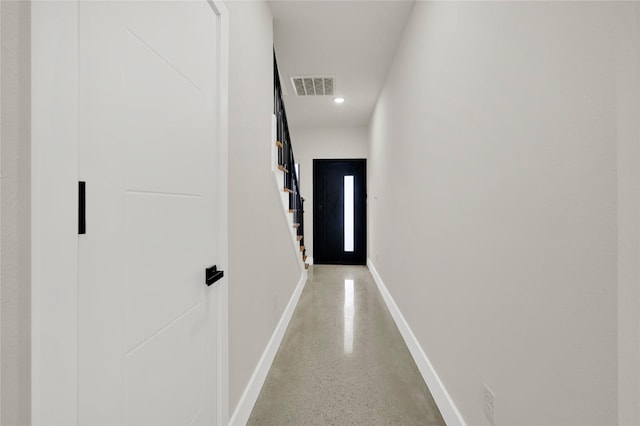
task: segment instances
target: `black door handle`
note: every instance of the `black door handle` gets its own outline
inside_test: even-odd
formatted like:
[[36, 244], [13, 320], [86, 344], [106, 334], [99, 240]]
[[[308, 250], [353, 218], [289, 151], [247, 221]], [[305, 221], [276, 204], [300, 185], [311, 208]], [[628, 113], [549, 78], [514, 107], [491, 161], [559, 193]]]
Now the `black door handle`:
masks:
[[205, 275], [205, 282], [207, 286], [210, 286], [220, 279], [224, 276], [224, 272], [220, 270], [220, 271], [217, 270], [217, 266], [215, 265], [209, 268], [206, 268]]
[[78, 204], [78, 234], [86, 234], [86, 183], [83, 181], [79, 181]]

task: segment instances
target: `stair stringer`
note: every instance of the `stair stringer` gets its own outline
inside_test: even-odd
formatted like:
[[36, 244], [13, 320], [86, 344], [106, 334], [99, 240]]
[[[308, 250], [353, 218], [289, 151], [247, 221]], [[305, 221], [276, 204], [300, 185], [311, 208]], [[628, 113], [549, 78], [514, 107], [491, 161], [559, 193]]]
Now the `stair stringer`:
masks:
[[271, 145], [272, 149], [271, 162], [271, 169], [274, 177], [274, 181], [280, 197], [283, 213], [287, 222], [287, 225], [298, 265], [303, 272], [306, 269], [305, 264], [302, 259], [302, 253], [300, 250], [300, 245], [297, 239], [297, 232], [293, 225], [294, 225], [294, 220], [293, 213], [289, 212], [289, 193], [284, 191], [285, 177], [285, 172], [278, 169], [278, 148], [276, 144], [277, 138], [277, 124], [275, 114], [272, 114], [272, 132]]

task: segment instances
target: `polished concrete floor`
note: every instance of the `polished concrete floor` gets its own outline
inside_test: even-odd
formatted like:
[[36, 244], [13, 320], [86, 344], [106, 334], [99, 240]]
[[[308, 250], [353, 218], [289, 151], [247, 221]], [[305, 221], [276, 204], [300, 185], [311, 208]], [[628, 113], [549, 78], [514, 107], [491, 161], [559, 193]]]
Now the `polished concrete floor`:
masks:
[[445, 424], [367, 268], [363, 266], [340, 266], [325, 265], [310, 267], [308, 281], [247, 425], [441, 425]]

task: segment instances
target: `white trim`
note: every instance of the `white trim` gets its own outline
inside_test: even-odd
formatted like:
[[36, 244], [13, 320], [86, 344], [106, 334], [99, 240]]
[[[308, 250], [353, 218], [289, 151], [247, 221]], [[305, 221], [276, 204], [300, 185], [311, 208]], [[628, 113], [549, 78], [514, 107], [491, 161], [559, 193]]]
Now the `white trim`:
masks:
[[295, 289], [271, 338], [258, 363], [247, 385], [228, 424], [232, 426], [246, 425], [275, 357], [298, 302], [307, 280], [307, 273], [306, 270], [302, 272], [300, 280]]
[[[2, 406], [1, 402], [2, 400], [2, 390], [4, 387], [2, 381], [2, 344], [2, 332], [1, 334], [2, 327], [0, 327], [0, 418], [1, 420]], [[1, 136], [2, 122], [2, 110], [1, 106], [2, 94], [1, 83], [0, 85], [0, 176], [2, 176], [1, 157], [2, 159], [2, 140]], [[0, 3], [0, 83], [2, 80], [2, 33], [1, 29], [2, 15], [2, 6]], [[0, 225], [2, 222], [2, 192], [0, 188]], [[2, 269], [2, 245], [0, 240], [0, 272]], [[2, 295], [2, 287], [0, 281], [0, 319], [1, 317]]]
[[371, 260], [367, 258], [367, 265], [381, 294], [413, 357], [447, 425], [452, 426], [467, 426], [463, 418], [427, 356], [386, 287]]
[[78, 277], [77, 193], [78, 179], [78, 1], [60, 2], [33, 1], [31, 5], [31, 186], [31, 248], [32, 362], [32, 398], [31, 402], [32, 424], [77, 424], [78, 391], [77, 386], [78, 319], [77, 315]]
[[[218, 122], [219, 138], [219, 173], [218, 198], [221, 202], [219, 204], [218, 253], [222, 254], [217, 261], [225, 268], [229, 265], [228, 208], [228, 155], [229, 147], [228, 130], [229, 124], [228, 120], [229, 112], [228, 100], [229, 62], [229, 21], [228, 10], [222, 0], [207, 0], [219, 18], [218, 33], [219, 54], [218, 69], [219, 118]], [[228, 285], [228, 274], [216, 288], [217, 316], [217, 372], [216, 376], [217, 384], [216, 400], [217, 424], [222, 425], [227, 423], [229, 418], [229, 354]]]
[[312, 256], [308, 256], [306, 262], [307, 263], [310, 265], [311, 265], [315, 264], [313, 262], [313, 258]]

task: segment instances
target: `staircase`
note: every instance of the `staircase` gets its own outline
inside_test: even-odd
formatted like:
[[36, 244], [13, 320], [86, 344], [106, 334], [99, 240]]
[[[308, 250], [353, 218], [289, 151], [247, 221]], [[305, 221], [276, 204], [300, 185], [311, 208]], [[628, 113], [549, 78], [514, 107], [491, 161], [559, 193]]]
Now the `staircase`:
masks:
[[305, 269], [308, 269], [306, 250], [304, 244], [304, 199], [300, 193], [299, 177], [292, 146], [284, 103], [282, 97], [282, 89], [276, 59], [274, 51], [274, 140], [275, 146], [273, 160], [278, 172], [277, 181], [283, 192], [283, 205], [289, 216], [295, 242], [300, 252], [301, 259]]

